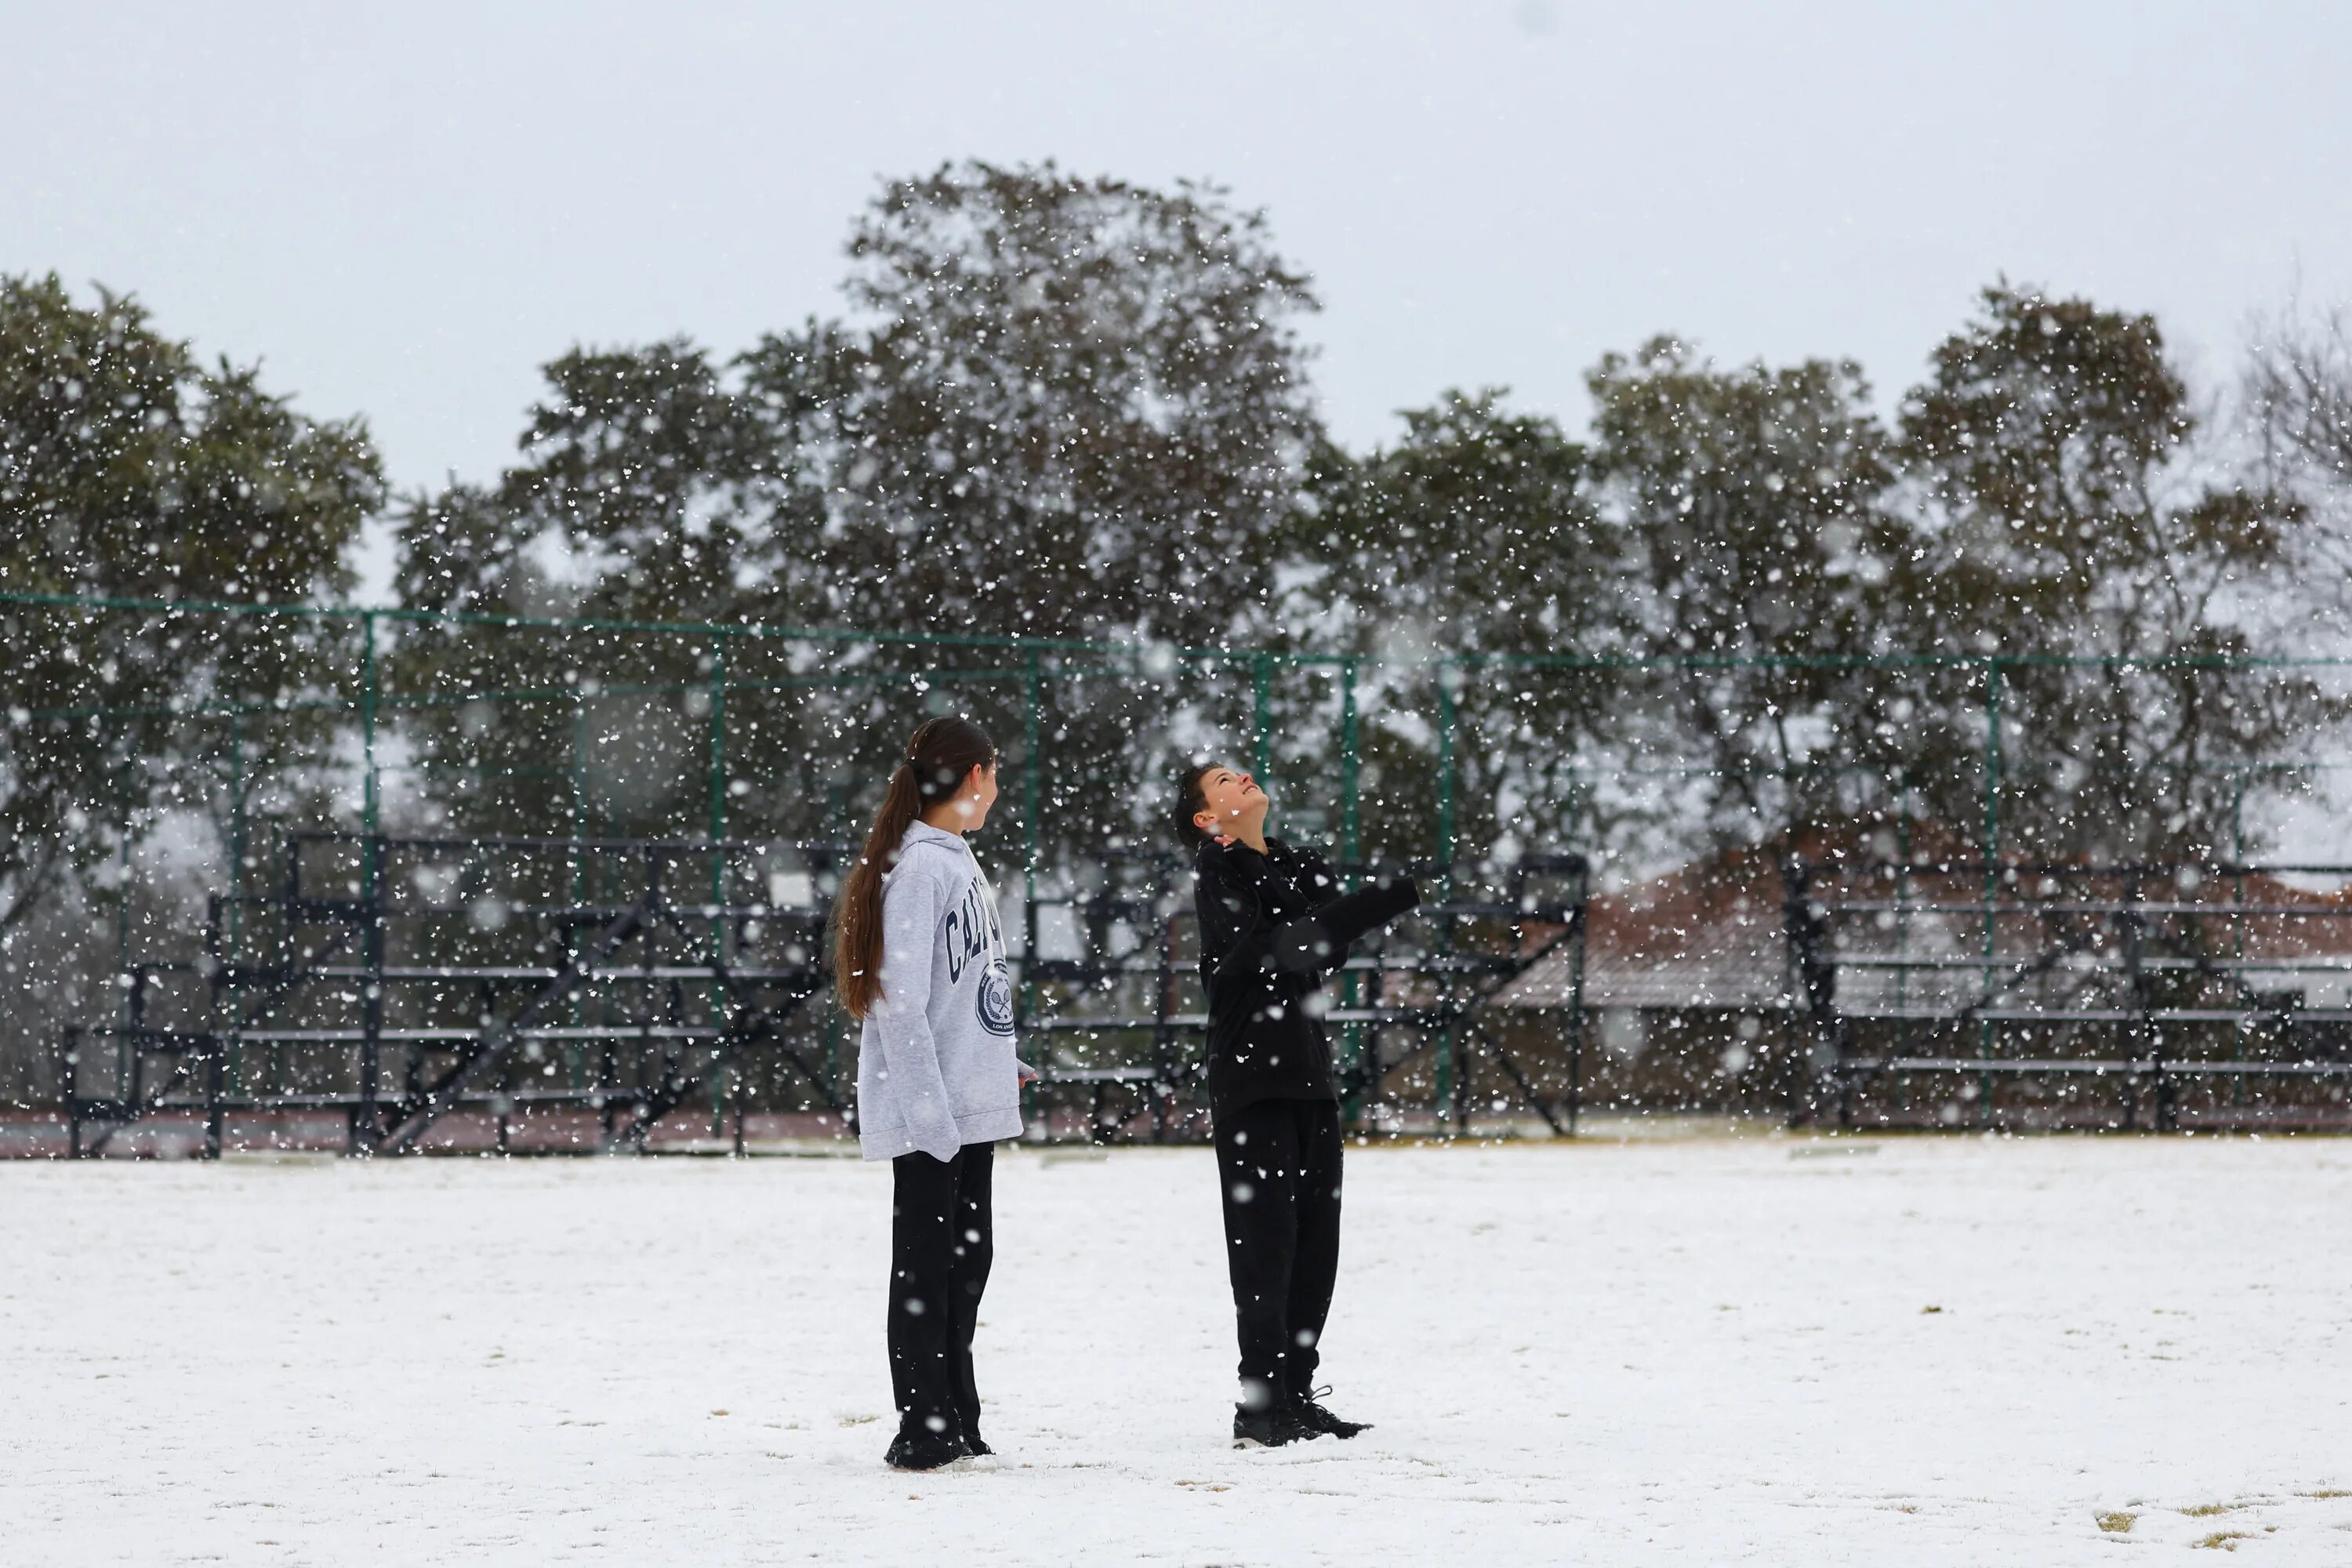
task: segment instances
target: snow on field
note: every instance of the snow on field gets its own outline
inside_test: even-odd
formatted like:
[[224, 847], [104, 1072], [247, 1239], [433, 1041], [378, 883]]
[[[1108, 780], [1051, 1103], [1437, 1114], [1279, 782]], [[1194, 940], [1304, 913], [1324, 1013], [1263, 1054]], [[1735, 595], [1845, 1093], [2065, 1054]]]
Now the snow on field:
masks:
[[887, 1172], [837, 1159], [0, 1165], [0, 1561], [11, 1563], [2101, 1563], [2169, 1560], [2207, 1542], [2271, 1563], [2352, 1563], [2352, 1144], [2326, 1141], [1841, 1140], [1760, 1137], [1350, 1151], [1348, 1246], [1326, 1363], [1335, 1409], [1379, 1423], [1360, 1440], [1241, 1454], [1227, 1447], [1233, 1353], [1207, 1153], [1137, 1149], [1097, 1158], [1007, 1149], [998, 1166], [1000, 1252], [979, 1352], [998, 1468], [910, 1478], [882, 1468], [888, 1397], [881, 1337]]

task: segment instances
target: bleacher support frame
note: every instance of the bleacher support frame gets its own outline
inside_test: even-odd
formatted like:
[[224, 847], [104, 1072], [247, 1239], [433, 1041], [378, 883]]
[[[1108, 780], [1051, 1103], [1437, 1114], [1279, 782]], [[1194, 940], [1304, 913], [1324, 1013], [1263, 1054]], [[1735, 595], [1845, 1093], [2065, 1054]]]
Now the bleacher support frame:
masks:
[[[725, 861], [777, 847], [745, 841], [433, 837], [299, 832], [287, 836], [278, 890], [209, 900], [202, 959], [131, 965], [124, 1022], [67, 1030], [59, 1073], [73, 1156], [95, 1151], [115, 1128], [163, 1110], [201, 1113], [204, 1153], [217, 1156], [230, 1113], [333, 1110], [344, 1117], [348, 1153], [409, 1152], [452, 1110], [486, 1109], [497, 1118], [500, 1148], [517, 1110], [587, 1107], [598, 1114], [601, 1147], [642, 1147], [654, 1123], [720, 1080], [752, 1041], [769, 1041], [835, 1116], [849, 1115], [832, 1081], [780, 1027], [825, 989], [821, 947], [826, 908], [685, 897], [667, 870], [677, 862], [706, 861], [714, 895], [725, 892]], [[535, 858], [591, 858], [635, 868], [630, 887], [598, 900], [509, 906], [486, 895], [461, 902], [407, 896], [388, 874], [395, 862], [524, 863]], [[394, 929], [490, 919], [544, 922], [538, 963], [394, 963]], [[415, 988], [469, 993], [479, 1007], [471, 1024], [441, 1018], [387, 1027], [387, 1002]], [[291, 1048], [349, 1050], [351, 1068], [324, 1089], [289, 1088], [282, 1058]], [[780, 965], [739, 963], [746, 931], [761, 925], [797, 931], [798, 959]], [[200, 1018], [156, 1024], [150, 1014], [163, 982], [193, 978], [205, 997]], [[518, 1055], [547, 1063], [549, 1047], [572, 1051], [574, 1082], [549, 1089], [510, 1082]], [[324, 846], [354, 850], [361, 872], [343, 894], [320, 888], [308, 853]], [[614, 1000], [619, 990], [635, 993], [627, 1017], [549, 1023], [557, 1005]], [[231, 1079], [251, 1047], [280, 1054], [278, 1087], [250, 1091]], [[111, 1094], [81, 1091], [98, 1043], [112, 1046]], [[271, 1023], [288, 1006], [335, 1016], [322, 1026]], [[266, 963], [246, 957], [254, 916], [276, 951]], [[805, 858], [837, 865], [841, 846], [789, 846]], [[97, 1145], [85, 1145], [85, 1126], [100, 1127]], [[613, 962], [634, 943], [635, 963]]]
[[[2283, 1106], [2252, 1100], [2249, 1088], [2298, 1082], [2352, 1085], [2352, 1005], [2306, 1005], [2307, 990], [2259, 990], [2250, 977], [2267, 975], [2294, 982], [2352, 972], [2352, 953], [2246, 952], [2251, 923], [2352, 919], [2352, 900], [2248, 903], [2247, 880], [2293, 876], [2352, 879], [2352, 866], [1825, 860], [1789, 858], [1783, 867], [1791, 983], [1811, 1048], [1790, 1091], [1790, 1121], [1858, 1124], [1858, 1098], [1891, 1085], [1951, 1083], [1924, 1125], [1988, 1129], [2013, 1123], [1997, 1103], [2001, 1087], [2053, 1079], [2077, 1091], [2112, 1085], [2121, 1100], [2080, 1126], [2158, 1131], [2297, 1125]], [[1903, 939], [1923, 919], [1976, 926], [1978, 952], [1908, 952]], [[2231, 1105], [2183, 1121], [2180, 1099], [2191, 1087], [2231, 1084]], [[1897, 944], [1846, 940], [1854, 916], [1895, 928]], [[2352, 1105], [2338, 1089], [2310, 1122], [2352, 1127]], [[1974, 897], [1913, 897], [1919, 883], [1969, 886]], [[1973, 1044], [1975, 1050], [1919, 1051], [1922, 1036]], [[1862, 973], [1882, 976], [1873, 998], [1856, 999]], [[2233, 952], [2214, 952], [2214, 926], [2227, 930]], [[2029, 1055], [2003, 1047], [2031, 1038], [2047, 1043]], [[2031, 943], [2000, 939], [2024, 926], [2037, 932]], [[1877, 1124], [1906, 1124], [1881, 1109]], [[1853, 896], [1859, 881], [1881, 896]]]
[[[855, 851], [850, 846], [732, 840], [407, 837], [311, 831], [287, 835], [273, 890], [210, 899], [200, 958], [131, 963], [121, 1019], [64, 1031], [58, 1065], [72, 1156], [100, 1152], [117, 1130], [163, 1112], [199, 1120], [202, 1154], [218, 1157], [232, 1117], [329, 1111], [342, 1118], [344, 1152], [357, 1155], [417, 1152], [453, 1112], [489, 1113], [502, 1151], [518, 1114], [583, 1108], [598, 1113], [596, 1149], [643, 1151], [656, 1123], [708, 1093], [719, 1134], [723, 1085], [754, 1046], [765, 1047], [841, 1125], [852, 1124], [851, 1092], [836, 1059], [818, 1060], [791, 1029], [829, 989], [824, 951], [832, 882]], [[1198, 975], [1181, 951], [1192, 914], [1190, 878], [1172, 855], [1110, 851], [1061, 895], [1044, 889], [1026, 904], [1016, 992], [1018, 1029], [1044, 1077], [1030, 1103], [1086, 1099], [1089, 1137], [1118, 1127], [1114, 1096], [1142, 1094], [1156, 1142], [1197, 1132], [1186, 1112], [1199, 1088], [1200, 1012], [1178, 1002]], [[1423, 1050], [1438, 1053], [1437, 1130], [1468, 1128], [1471, 1062], [1488, 1060], [1557, 1133], [1572, 1131], [1580, 1108], [1582, 1017], [1570, 1020], [1569, 1093], [1549, 1103], [1480, 1015], [1485, 999], [1548, 952], [1582, 941], [1588, 874], [1581, 857], [1530, 857], [1501, 868], [1433, 864], [1404, 867], [1441, 893], [1418, 912], [1434, 941], [1376, 938], [1347, 962], [1328, 1021], [1346, 1046], [1352, 1103]], [[435, 930], [512, 924], [523, 928], [533, 963], [434, 961]], [[1055, 1042], [1142, 1034], [1149, 1060], [1113, 1065], [1066, 1059]], [[1141, 1017], [1088, 1012], [1086, 997], [1141, 976], [1150, 982], [1152, 1009]], [[1046, 910], [1068, 910], [1083, 932], [1075, 955], [1049, 956], [1041, 929]], [[569, 897], [501, 899], [535, 868], [543, 890], [562, 863]], [[518, 1070], [556, 1071], [558, 1052], [571, 1056], [571, 1082], [543, 1087]], [[800, 869], [781, 882], [743, 874], [779, 854]], [[1493, 882], [1496, 898], [1453, 897], [1458, 883]], [[732, 1148], [743, 1148], [744, 1095], [736, 1093]], [[315, 1059], [309, 1084], [289, 1065], [297, 1051]], [[583, 862], [612, 884], [590, 898]], [[1538, 897], [1547, 878], [1568, 891]], [[257, 1073], [250, 1053], [276, 1055]], [[787, 961], [761, 962], [762, 943]]]

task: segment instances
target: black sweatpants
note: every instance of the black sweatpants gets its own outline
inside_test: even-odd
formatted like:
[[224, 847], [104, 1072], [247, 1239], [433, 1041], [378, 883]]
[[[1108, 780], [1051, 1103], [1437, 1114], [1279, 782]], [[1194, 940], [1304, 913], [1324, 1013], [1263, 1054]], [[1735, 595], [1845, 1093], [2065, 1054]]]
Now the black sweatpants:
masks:
[[920, 1152], [894, 1158], [894, 1211], [887, 1344], [901, 1433], [978, 1436], [980, 1408], [971, 1352], [977, 1314], [992, 1260], [992, 1178], [993, 1144], [973, 1142], [946, 1163]]
[[1342, 1143], [1339, 1105], [1331, 1100], [1267, 1100], [1217, 1118], [1215, 1131], [1230, 1277], [1235, 1305], [1244, 1403], [1255, 1408], [1264, 1398], [1309, 1395], [1319, 1358], [1318, 1346], [1331, 1301], [1339, 1257]]

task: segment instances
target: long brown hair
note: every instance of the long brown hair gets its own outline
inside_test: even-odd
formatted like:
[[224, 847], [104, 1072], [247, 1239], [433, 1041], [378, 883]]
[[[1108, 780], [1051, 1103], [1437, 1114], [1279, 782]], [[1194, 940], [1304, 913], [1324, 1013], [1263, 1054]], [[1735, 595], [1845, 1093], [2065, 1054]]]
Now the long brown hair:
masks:
[[881, 994], [882, 927], [882, 879], [893, 866], [905, 834], [923, 810], [952, 798], [973, 768], [994, 765], [998, 755], [994, 743], [978, 726], [961, 717], [948, 716], [928, 721], [912, 733], [890, 778], [886, 795], [866, 838], [860, 858], [845, 880], [835, 904], [835, 984], [837, 996], [851, 1018], [862, 1020]]

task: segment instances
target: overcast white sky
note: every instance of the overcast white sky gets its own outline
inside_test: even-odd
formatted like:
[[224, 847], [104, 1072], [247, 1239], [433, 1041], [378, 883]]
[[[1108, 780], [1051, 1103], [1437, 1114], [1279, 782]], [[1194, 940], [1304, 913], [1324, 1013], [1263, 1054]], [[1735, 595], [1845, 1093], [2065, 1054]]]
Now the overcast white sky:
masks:
[[2340, 4], [1573, 4], [1564, 0], [967, 4], [656, 5], [38, 5], [15, 0], [0, 15], [0, 271], [50, 271], [141, 295], [165, 331], [267, 368], [312, 414], [364, 413], [402, 485], [491, 475], [510, 452], [541, 363], [576, 342], [617, 344], [682, 332], [730, 353], [766, 328], [838, 310], [843, 235], [879, 178], [959, 158], [1045, 159], [1149, 182], [1209, 175], [1270, 213], [1281, 248], [1314, 274], [1327, 310], [1309, 325], [1328, 418], [1354, 445], [1386, 437], [1392, 411], [1456, 384], [1507, 384], [1521, 403], [1583, 423], [1581, 374], [1601, 353], [1672, 328], [1727, 360], [1854, 356], [1891, 396], [1999, 272], [2158, 314], [2209, 385], [2233, 375], [2249, 313], [2286, 299], [2352, 300], [2352, 7]]

